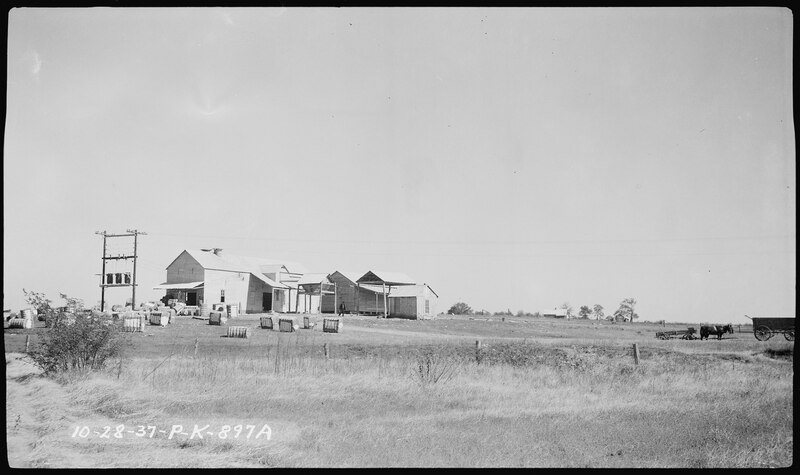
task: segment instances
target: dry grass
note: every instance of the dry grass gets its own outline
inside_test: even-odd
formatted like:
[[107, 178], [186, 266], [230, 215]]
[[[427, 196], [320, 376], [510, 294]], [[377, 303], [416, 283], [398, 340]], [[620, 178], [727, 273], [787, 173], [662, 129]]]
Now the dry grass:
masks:
[[[705, 342], [639, 340], [642, 362], [633, 365], [629, 339], [594, 334], [581, 339], [564, 330], [559, 339], [484, 337], [481, 364], [475, 362], [474, 336], [463, 338], [468, 326], [455, 328], [457, 335], [411, 340], [406, 335], [373, 339], [370, 332], [327, 336], [309, 331], [291, 335], [263, 331], [247, 341], [205, 336], [197, 357], [193, 353], [193, 341], [209, 329], [196, 327], [196, 334], [141, 336], [138, 356], [94, 375], [68, 374], [56, 382], [35, 377], [15, 384], [7, 410], [7, 421], [27, 410], [23, 429], [33, 430], [36, 447], [23, 462], [32, 466], [151, 467], [623, 467], [747, 467], [790, 466], [793, 446], [792, 363], [793, 344], [779, 341], [760, 342], [742, 339]], [[70, 438], [76, 424], [96, 427], [112, 424], [169, 426], [270, 424], [272, 440], [222, 440], [212, 437], [199, 440], [127, 437], [116, 441]], [[388, 328], [396, 322], [364, 320], [364, 328]], [[28, 394], [44, 394], [31, 405], [18, 404]], [[412, 322], [395, 326], [414, 333], [419, 327]], [[331, 344], [331, 359], [325, 359], [321, 346]], [[348, 332], [360, 322], [348, 322]]]

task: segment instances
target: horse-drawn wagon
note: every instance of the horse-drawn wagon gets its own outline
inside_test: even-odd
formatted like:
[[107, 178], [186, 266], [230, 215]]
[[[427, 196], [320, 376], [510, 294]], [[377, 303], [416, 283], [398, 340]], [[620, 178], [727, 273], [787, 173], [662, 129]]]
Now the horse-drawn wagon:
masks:
[[795, 327], [795, 317], [752, 317], [754, 336], [760, 341], [765, 341], [771, 338], [778, 333], [782, 333], [787, 341], [794, 341]]
[[668, 340], [674, 337], [686, 340], [693, 340], [697, 338], [693, 335], [696, 333], [696, 329], [692, 327], [689, 327], [685, 330], [677, 330], [656, 332], [656, 338], [663, 340]]

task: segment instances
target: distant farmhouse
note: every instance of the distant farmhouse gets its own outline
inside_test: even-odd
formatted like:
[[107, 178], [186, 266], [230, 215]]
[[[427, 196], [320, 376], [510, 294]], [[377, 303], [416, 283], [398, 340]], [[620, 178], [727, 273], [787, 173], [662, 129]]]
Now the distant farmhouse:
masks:
[[188, 305], [220, 303], [239, 306], [241, 313], [261, 313], [273, 311], [280, 313], [339, 313], [341, 304], [346, 314], [369, 314], [410, 318], [430, 318], [435, 315], [438, 296], [427, 284], [417, 284], [414, 279], [402, 273], [377, 271], [358, 272], [338, 271], [331, 273], [309, 273], [303, 265], [289, 261], [232, 255], [217, 248], [194, 250], [183, 250], [167, 268], [167, 281], [153, 288], [166, 291], [165, 299], [176, 299]]
[[544, 317], [557, 318], [567, 318], [567, 313], [566, 309], [560, 308], [554, 308], [556, 309], [542, 311], [541, 313]]

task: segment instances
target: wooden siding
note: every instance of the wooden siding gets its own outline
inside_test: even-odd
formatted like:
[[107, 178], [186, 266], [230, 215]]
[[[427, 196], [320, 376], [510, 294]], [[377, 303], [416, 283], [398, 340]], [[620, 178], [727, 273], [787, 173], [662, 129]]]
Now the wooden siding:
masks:
[[[329, 278], [332, 282], [336, 284], [337, 295], [336, 298], [337, 301], [335, 305], [344, 302], [347, 312], [354, 312], [356, 307], [355, 304], [355, 284], [341, 274], [337, 271], [330, 275]], [[334, 310], [334, 296], [330, 295], [323, 295], [323, 312], [338, 312], [338, 309]]]
[[[351, 281], [337, 271], [330, 275], [329, 279], [336, 284], [337, 298], [336, 306], [343, 301], [346, 308], [346, 312], [354, 313], [356, 310], [356, 285]], [[384, 308], [383, 295], [363, 288], [359, 288], [358, 297], [359, 297], [358, 306], [359, 313], [384, 313]], [[334, 295], [323, 295], [323, 313], [330, 313], [334, 312]], [[376, 303], [376, 294], [378, 302]]]
[[188, 252], [183, 251], [167, 269], [167, 282], [171, 284], [180, 283], [196, 282], [205, 280], [204, 269]]
[[417, 297], [394, 297], [390, 299], [389, 307], [390, 311], [389, 312], [390, 316], [409, 317], [418, 317], [418, 312]]

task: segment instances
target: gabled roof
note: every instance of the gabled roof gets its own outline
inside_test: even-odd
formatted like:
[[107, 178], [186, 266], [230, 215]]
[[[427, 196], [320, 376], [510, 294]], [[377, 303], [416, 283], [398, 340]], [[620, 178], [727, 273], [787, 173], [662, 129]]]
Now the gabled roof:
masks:
[[337, 270], [328, 275], [333, 275], [334, 273], [338, 273], [355, 284], [359, 277], [363, 276], [365, 272], [359, 272], [345, 271]]
[[[263, 266], [275, 269], [285, 268], [288, 272], [300, 274], [304, 274], [306, 270], [304, 266], [295, 262], [286, 261], [275, 259], [268, 259], [260, 257], [241, 256], [225, 252], [218, 255], [210, 251], [204, 251], [200, 249], [187, 249], [182, 252], [187, 253], [205, 269], [221, 270], [225, 270], [233, 272], [249, 272], [255, 269], [259, 269]], [[175, 259], [168, 267], [175, 263]]]
[[199, 263], [204, 269], [222, 270], [238, 272], [249, 272], [257, 268], [262, 273], [261, 267], [278, 270], [284, 268], [291, 273], [303, 274], [307, 271], [304, 266], [296, 262], [281, 260], [237, 255], [223, 252], [218, 255], [210, 251], [206, 251], [198, 249], [187, 249], [183, 250]]
[[396, 285], [412, 285], [416, 283], [414, 279], [405, 274], [397, 272], [375, 271], [369, 271], [362, 276], [355, 282], [362, 283]]
[[[234, 272], [241, 272], [250, 273], [263, 282], [272, 287], [279, 288], [287, 288], [286, 286], [269, 278], [264, 275], [259, 266], [258, 259], [248, 257], [229, 254], [223, 254], [217, 255], [212, 252], [194, 249], [186, 249], [178, 257], [184, 253], [187, 254], [200, 264], [204, 269], [213, 270], [220, 270]], [[177, 259], [176, 258], [168, 267], [172, 266]]]

